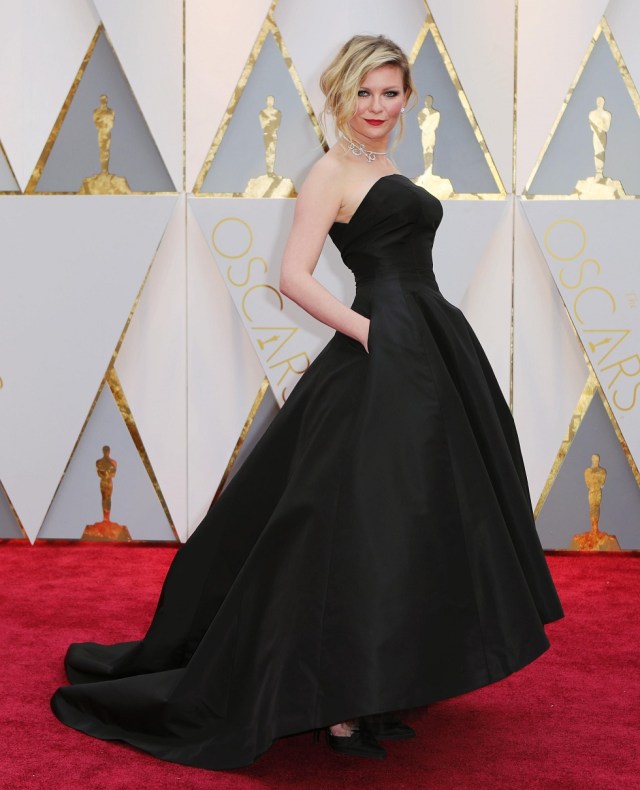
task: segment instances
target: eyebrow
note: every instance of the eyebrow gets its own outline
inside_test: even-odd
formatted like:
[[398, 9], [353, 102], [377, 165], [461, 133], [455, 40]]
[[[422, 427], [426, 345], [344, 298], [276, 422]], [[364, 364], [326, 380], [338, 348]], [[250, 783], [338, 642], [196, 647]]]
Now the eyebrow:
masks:
[[[382, 88], [383, 91], [385, 91], [393, 89], [399, 89], [403, 88], [401, 83], [396, 83], [398, 84], [393, 84]], [[359, 89], [369, 89], [366, 83], [362, 83], [364, 84], [361, 84]]]

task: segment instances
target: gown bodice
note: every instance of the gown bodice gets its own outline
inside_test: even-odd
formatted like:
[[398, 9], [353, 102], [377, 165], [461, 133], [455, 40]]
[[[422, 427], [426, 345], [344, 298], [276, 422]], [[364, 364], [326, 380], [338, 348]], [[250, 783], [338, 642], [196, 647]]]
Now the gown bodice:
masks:
[[[368, 191], [348, 223], [334, 223], [329, 234], [342, 256], [344, 263], [354, 273], [357, 285], [373, 279], [390, 276], [395, 278], [414, 277], [423, 278], [437, 289], [431, 253], [436, 231], [444, 213], [438, 199], [400, 174], [390, 174], [377, 180]], [[391, 204], [393, 211], [388, 210]]]

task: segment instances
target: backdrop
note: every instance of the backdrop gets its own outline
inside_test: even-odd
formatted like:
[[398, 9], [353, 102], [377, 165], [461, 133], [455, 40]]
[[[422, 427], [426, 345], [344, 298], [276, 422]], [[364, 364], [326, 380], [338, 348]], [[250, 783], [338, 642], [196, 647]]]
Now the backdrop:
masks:
[[[322, 0], [51, 0], [0, 1], [0, 538], [81, 538], [85, 533], [138, 540], [185, 540], [330, 334], [278, 293], [278, 267], [299, 184], [326, 146], [320, 127], [319, 73], [343, 41], [355, 32], [387, 33], [410, 53], [419, 94], [395, 159], [401, 170], [443, 198], [445, 215], [435, 247], [436, 273], [444, 294], [464, 310], [485, 347], [517, 421], [541, 537], [546, 548], [566, 548], [591, 527], [589, 499], [602, 493], [599, 529], [615, 536], [622, 550], [640, 549], [640, 345], [637, 237], [640, 185], [640, 6], [633, 0]], [[353, 295], [353, 282], [328, 241], [318, 267], [318, 277], [345, 301]], [[584, 475], [596, 453], [605, 473]]]

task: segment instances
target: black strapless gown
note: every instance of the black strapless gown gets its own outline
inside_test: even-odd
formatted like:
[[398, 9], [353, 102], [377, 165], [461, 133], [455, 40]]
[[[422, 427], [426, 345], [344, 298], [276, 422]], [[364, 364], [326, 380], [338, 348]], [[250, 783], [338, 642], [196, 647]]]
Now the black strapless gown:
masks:
[[537, 658], [549, 645], [542, 625], [563, 615], [535, 529], [522, 459], [513, 420], [483, 351], [462, 313], [440, 295], [431, 267], [431, 246], [443, 212], [439, 201], [401, 175], [390, 175], [377, 180], [348, 224], [334, 224], [330, 235], [358, 281], [354, 309], [371, 317], [370, 354], [356, 341], [337, 333], [302, 378], [250, 457], [177, 555], [169, 571], [153, 621], [144, 640], [108, 646], [89, 643], [71, 645], [65, 662], [71, 686], [59, 689], [51, 700], [54, 712], [65, 724], [100, 738], [122, 740], [165, 760], [217, 770], [248, 765], [278, 737], [374, 713], [420, 706], [495, 682]]

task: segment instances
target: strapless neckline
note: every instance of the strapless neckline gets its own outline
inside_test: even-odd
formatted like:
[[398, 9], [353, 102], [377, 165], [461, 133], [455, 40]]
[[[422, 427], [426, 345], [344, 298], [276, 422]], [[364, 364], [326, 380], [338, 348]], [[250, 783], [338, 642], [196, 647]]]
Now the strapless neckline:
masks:
[[355, 210], [348, 222], [341, 222], [335, 221], [332, 226], [347, 227], [352, 223], [354, 219], [375, 189], [381, 182], [387, 179], [397, 177], [408, 181], [412, 183], [408, 177], [400, 173], [390, 173], [392, 174], [387, 174], [380, 177], [375, 181], [373, 183], [367, 191]]

